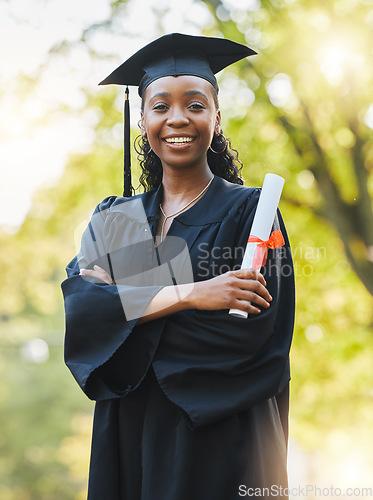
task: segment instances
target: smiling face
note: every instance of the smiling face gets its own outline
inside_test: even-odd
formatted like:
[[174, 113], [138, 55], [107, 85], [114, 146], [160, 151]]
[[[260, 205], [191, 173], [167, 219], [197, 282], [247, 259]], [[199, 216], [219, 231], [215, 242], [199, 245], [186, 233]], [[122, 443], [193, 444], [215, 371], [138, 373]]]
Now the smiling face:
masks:
[[202, 78], [188, 75], [175, 77], [169, 76], [160, 78], [151, 83], [145, 91], [144, 104], [141, 120], [141, 127], [142, 135], [147, 137], [150, 145], [154, 152], [161, 160], [163, 167], [167, 166], [180, 168], [184, 167], [205, 168], [207, 164], [207, 151], [211, 143], [214, 134], [218, 135], [220, 131], [220, 112], [217, 108], [214, 97], [214, 90], [211, 84]]

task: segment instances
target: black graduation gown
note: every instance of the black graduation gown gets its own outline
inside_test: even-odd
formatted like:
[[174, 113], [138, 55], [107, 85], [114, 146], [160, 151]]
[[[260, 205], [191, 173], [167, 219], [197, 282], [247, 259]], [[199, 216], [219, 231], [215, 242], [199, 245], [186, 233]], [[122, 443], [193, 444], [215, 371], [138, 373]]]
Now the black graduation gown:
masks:
[[[242, 497], [258, 488], [262, 498], [277, 496], [288, 486], [286, 469], [289, 366], [289, 356], [294, 320], [294, 276], [289, 243], [279, 210], [272, 230], [281, 229], [285, 242], [285, 247], [269, 251], [267, 263], [262, 270], [273, 299], [269, 308], [246, 319], [232, 317], [227, 311], [186, 310], [137, 326], [138, 318], [164, 284], [190, 282], [190, 265], [194, 281], [207, 279], [240, 266], [261, 189], [232, 184], [215, 176], [209, 189], [195, 205], [175, 218], [163, 244], [155, 251], [152, 236], [156, 230], [161, 188], [130, 198], [108, 197], [97, 206], [82, 239], [81, 251], [66, 267], [68, 277], [62, 284], [66, 314], [65, 361], [81, 388], [90, 399], [96, 400], [89, 481], [88, 500], [228, 500]], [[117, 285], [109, 285], [93, 278], [79, 276], [79, 267], [92, 268], [96, 262], [113, 275]], [[156, 267], [170, 269], [170, 278], [150, 272]], [[180, 267], [189, 271], [174, 277]]]

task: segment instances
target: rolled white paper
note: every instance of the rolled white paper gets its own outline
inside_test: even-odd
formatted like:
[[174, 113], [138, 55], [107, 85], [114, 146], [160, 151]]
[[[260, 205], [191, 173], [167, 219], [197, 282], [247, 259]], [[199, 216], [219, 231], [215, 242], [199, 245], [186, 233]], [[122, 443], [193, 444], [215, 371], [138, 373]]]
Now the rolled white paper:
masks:
[[[250, 232], [250, 236], [255, 236], [264, 241], [269, 239], [280, 198], [285, 180], [276, 174], [268, 173], [265, 176], [261, 192], [253, 221], [252, 227]], [[253, 263], [255, 251], [258, 244], [257, 242], [251, 242], [247, 244], [241, 266], [241, 269], [253, 269]], [[241, 310], [234, 309], [230, 309], [229, 314], [238, 317], [247, 318], [248, 313]]]

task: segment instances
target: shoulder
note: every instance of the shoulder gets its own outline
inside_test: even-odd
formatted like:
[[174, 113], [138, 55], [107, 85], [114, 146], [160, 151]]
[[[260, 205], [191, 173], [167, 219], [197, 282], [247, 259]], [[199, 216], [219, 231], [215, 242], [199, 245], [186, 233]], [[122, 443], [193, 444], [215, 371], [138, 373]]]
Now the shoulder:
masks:
[[251, 193], [252, 193], [257, 190], [261, 189], [256, 187], [251, 187], [244, 185], [233, 183], [226, 180], [220, 177], [216, 177], [218, 186], [221, 190], [231, 194], [232, 195], [241, 195], [245, 194], [246, 196]]
[[261, 192], [261, 188], [255, 187], [249, 187], [244, 185], [234, 184], [219, 177], [216, 188], [216, 201], [225, 205], [230, 208], [225, 212], [238, 211], [242, 211], [250, 210], [256, 206]]
[[99, 213], [103, 213], [108, 210], [110, 209], [110, 208], [116, 201], [119, 197], [114, 195], [105, 198], [99, 203], [97, 205], [94, 210], [93, 214]]
[[144, 208], [149, 202], [153, 198], [155, 190], [153, 189], [144, 193], [138, 194], [131, 197], [125, 197], [112, 195], [105, 198], [96, 206], [93, 215], [98, 214], [105, 218], [109, 214], [115, 214], [120, 213], [142, 220], [144, 217]]
[[260, 194], [261, 188], [255, 187], [250, 187], [245, 185], [235, 184], [228, 181], [222, 178], [218, 178], [216, 185], [217, 194], [221, 197], [226, 197], [233, 201], [247, 200], [253, 197], [258, 198]]

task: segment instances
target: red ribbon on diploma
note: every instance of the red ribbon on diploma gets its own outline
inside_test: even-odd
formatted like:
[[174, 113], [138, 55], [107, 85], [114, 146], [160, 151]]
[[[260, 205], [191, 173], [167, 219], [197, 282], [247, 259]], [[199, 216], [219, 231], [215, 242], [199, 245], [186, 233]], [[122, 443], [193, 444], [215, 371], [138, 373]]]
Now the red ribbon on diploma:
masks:
[[257, 237], [253, 235], [249, 235], [248, 243], [258, 243], [254, 253], [253, 264], [252, 269], [258, 270], [264, 265], [265, 265], [267, 260], [268, 248], [275, 249], [284, 246], [285, 242], [281, 230], [274, 230], [268, 240], [264, 241]]

